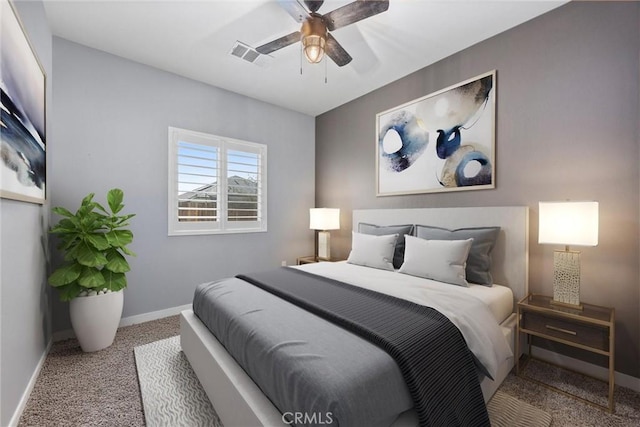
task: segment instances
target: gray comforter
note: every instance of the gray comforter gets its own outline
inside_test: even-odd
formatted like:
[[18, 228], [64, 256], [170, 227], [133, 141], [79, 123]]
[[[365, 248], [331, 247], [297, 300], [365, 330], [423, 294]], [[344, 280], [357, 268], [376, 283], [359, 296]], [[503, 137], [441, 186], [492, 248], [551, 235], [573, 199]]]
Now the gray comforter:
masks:
[[194, 311], [278, 409], [290, 419], [300, 412], [306, 413], [305, 425], [379, 426], [390, 426], [399, 414], [413, 407], [410, 395], [398, 365], [385, 351], [339, 327], [242, 280], [234, 278], [201, 285], [195, 290]]

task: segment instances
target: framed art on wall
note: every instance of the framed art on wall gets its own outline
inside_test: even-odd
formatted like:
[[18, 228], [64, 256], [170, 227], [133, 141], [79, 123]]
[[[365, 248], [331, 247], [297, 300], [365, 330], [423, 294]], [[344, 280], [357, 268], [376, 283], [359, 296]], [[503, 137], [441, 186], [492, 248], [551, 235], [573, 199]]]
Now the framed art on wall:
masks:
[[495, 108], [496, 70], [489, 72], [377, 114], [376, 120], [376, 196], [485, 189], [495, 188]]
[[0, 172], [0, 197], [42, 204], [45, 199], [46, 161], [45, 97], [46, 75], [29, 41], [16, 12], [9, 0], [0, 0], [0, 83], [1, 95], [0, 146], [1, 151]]

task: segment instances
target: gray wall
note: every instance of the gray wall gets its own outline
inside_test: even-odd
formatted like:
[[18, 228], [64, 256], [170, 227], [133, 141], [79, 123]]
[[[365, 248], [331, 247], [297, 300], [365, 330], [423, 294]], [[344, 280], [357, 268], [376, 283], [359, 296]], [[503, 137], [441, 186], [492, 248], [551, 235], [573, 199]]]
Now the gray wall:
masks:
[[[314, 148], [315, 128], [314, 118], [190, 80], [55, 37], [53, 43], [55, 79], [54, 119], [55, 148], [50, 155], [51, 204], [75, 209], [86, 193], [95, 192], [99, 200], [103, 200], [108, 189], [119, 186], [125, 193], [125, 212], [137, 213], [131, 224], [135, 237], [131, 248], [139, 255], [131, 261], [123, 317], [131, 316], [191, 303], [196, 284], [245, 272], [279, 266], [283, 259], [292, 264], [297, 256], [308, 254], [313, 250], [313, 234], [308, 228], [308, 209], [314, 205], [315, 154]], [[268, 233], [167, 237], [168, 129], [169, 125], [177, 127], [262, 143], [268, 145]], [[57, 302], [54, 306], [54, 331], [69, 329], [67, 305]]]
[[[39, 362], [46, 350], [51, 335], [50, 294], [46, 284], [46, 257], [42, 242], [48, 222], [48, 207], [5, 199], [0, 199], [0, 403], [0, 425], [7, 426], [18, 406], [21, 398]], [[47, 119], [51, 116], [52, 41], [42, 2], [19, 2], [13, 2], [30, 40], [47, 75]], [[47, 122], [47, 153], [51, 146], [51, 120]]]
[[[343, 213], [342, 224], [350, 224], [352, 208], [390, 208], [527, 205], [531, 208], [530, 249], [530, 291], [552, 295], [553, 246], [537, 244], [538, 202], [552, 200], [595, 200], [600, 202], [600, 241], [598, 247], [582, 249], [582, 301], [616, 308], [616, 369], [640, 378], [639, 195], [639, 93], [640, 3], [574, 2], [483, 42], [318, 117], [316, 121], [316, 201], [318, 206], [339, 207]], [[493, 69], [497, 69], [497, 159], [496, 188], [492, 190], [386, 197], [375, 197], [375, 114]], [[350, 229], [346, 227], [332, 234], [334, 255], [347, 256], [350, 248]]]

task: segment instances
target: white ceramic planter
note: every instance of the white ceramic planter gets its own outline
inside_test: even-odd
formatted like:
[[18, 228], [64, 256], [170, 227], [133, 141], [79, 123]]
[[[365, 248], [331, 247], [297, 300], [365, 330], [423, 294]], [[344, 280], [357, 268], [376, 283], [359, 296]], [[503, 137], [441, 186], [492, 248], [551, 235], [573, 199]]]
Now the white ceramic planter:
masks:
[[101, 295], [78, 297], [70, 301], [70, 316], [73, 329], [83, 351], [86, 352], [94, 352], [110, 346], [113, 342], [121, 318], [123, 307], [123, 290], [122, 290]]

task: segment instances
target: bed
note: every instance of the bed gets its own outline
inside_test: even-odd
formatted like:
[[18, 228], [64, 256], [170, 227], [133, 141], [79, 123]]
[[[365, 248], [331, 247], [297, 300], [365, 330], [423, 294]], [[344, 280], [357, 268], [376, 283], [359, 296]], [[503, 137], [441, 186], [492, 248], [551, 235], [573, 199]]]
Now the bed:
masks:
[[[452, 290], [472, 294], [472, 299], [484, 300], [487, 311], [493, 318], [511, 351], [513, 351], [515, 316], [513, 309], [515, 302], [526, 295], [528, 288], [528, 209], [524, 207], [494, 207], [484, 208], [404, 209], [358, 210], [353, 212], [353, 229], [358, 230], [361, 224], [374, 224], [380, 226], [399, 224], [419, 224], [454, 229], [466, 227], [499, 226], [500, 230], [492, 252], [493, 260], [491, 271], [495, 285], [491, 287], [473, 286]], [[181, 313], [181, 342], [183, 350], [225, 426], [284, 425], [283, 415], [196, 315], [190, 309]], [[327, 277], [361, 286], [354, 277], [364, 278], [374, 291], [384, 291], [384, 282], [402, 276], [407, 283], [400, 286], [407, 290], [401, 295], [392, 295], [401, 298], [410, 299], [418, 286], [415, 277], [398, 274], [394, 271], [373, 272], [371, 268], [341, 263], [319, 263], [298, 267], [310, 273]], [[495, 381], [485, 378], [480, 384], [485, 402], [493, 395], [513, 366], [513, 357], [500, 361], [492, 370]], [[393, 426], [418, 425], [414, 410], [406, 409], [393, 422]], [[439, 287], [438, 283], [433, 283], [429, 286]]]

